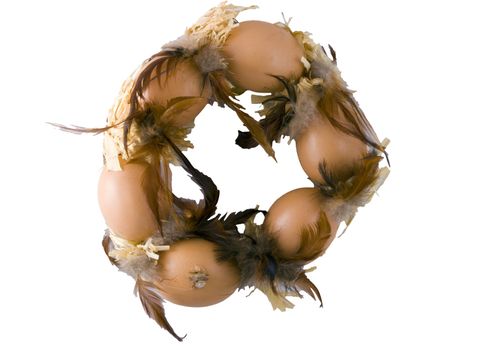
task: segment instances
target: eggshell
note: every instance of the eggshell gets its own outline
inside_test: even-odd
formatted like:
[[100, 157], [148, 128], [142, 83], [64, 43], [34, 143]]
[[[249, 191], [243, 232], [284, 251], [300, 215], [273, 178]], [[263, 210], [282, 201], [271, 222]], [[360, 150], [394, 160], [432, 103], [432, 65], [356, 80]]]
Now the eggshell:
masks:
[[[276, 239], [280, 252], [283, 257], [290, 257], [296, 254], [301, 246], [301, 231], [305, 226], [315, 224], [318, 222], [322, 208], [321, 201], [325, 200], [320, 196], [318, 188], [298, 188], [287, 193], [276, 200], [270, 208], [264, 222], [264, 226], [269, 234], [273, 235]], [[333, 239], [339, 225], [334, 219], [327, 215], [331, 228], [331, 237], [321, 239], [327, 239], [322, 252], [327, 248]], [[326, 237], [326, 232], [321, 234]]]
[[123, 165], [123, 171], [114, 171], [104, 168], [100, 176], [98, 186], [98, 199], [100, 208], [108, 227], [121, 237], [128, 240], [139, 242], [148, 238], [157, 231], [157, 225], [156, 220], [149, 206], [143, 190], [141, 182], [143, 173], [147, 167], [147, 163], [129, 163]]
[[[210, 306], [226, 299], [235, 291], [239, 284], [240, 274], [237, 268], [229, 262], [218, 262], [215, 254], [216, 244], [202, 239], [188, 239], [177, 242], [170, 246], [170, 250], [162, 253], [158, 262], [159, 270], [159, 279], [156, 283], [164, 299], [179, 305], [194, 307]], [[198, 281], [197, 276], [203, 276]]]
[[282, 76], [288, 79], [297, 79], [303, 74], [303, 65], [300, 60], [304, 55], [303, 48], [288, 30], [274, 24], [261, 21], [247, 21], [241, 23], [231, 31], [224, 45], [222, 52], [228, 63], [228, 77], [237, 87], [258, 92], [271, 92], [283, 90], [283, 85], [269, 74]]
[[[208, 82], [202, 89], [203, 83], [202, 75], [194, 63], [188, 59], [184, 59], [177, 63], [176, 67], [166, 75], [166, 64], [162, 65], [160, 80], [156, 79], [156, 69], [151, 75], [151, 81], [143, 93], [145, 100], [150, 103], [155, 103], [166, 107], [167, 102], [173, 98], [190, 96], [195, 97], [203, 97], [207, 99], [211, 96], [211, 90]], [[183, 112], [174, 120], [174, 124], [178, 126], [183, 126], [190, 125], [207, 104], [208, 100], [203, 100]]]
[[350, 135], [344, 133], [334, 128], [326, 118], [317, 118], [296, 138], [296, 147], [298, 158], [303, 169], [311, 180], [324, 184], [324, 180], [319, 171], [319, 164], [325, 161], [329, 171], [336, 174], [343, 179], [350, 173], [352, 165], [360, 160], [367, 155], [368, 151], [367, 145], [358, 139]]

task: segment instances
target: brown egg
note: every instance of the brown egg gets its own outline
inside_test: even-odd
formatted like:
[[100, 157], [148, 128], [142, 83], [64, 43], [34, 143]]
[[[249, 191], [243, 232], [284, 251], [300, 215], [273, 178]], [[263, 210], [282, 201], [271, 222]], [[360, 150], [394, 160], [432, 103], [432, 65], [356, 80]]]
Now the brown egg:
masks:
[[[152, 80], [142, 94], [148, 102], [158, 104], [166, 107], [167, 102], [173, 98], [190, 96], [195, 97], [201, 97], [208, 99], [211, 95], [210, 85], [206, 83], [202, 91], [203, 81], [201, 73], [193, 62], [187, 58], [177, 63], [175, 70], [171, 70], [166, 76], [166, 64], [163, 63], [159, 83], [156, 77], [156, 70], [154, 70], [151, 76]], [[179, 115], [174, 121], [179, 126], [185, 126], [191, 124], [199, 113], [201, 112], [208, 102], [208, 100], [202, 100]]]
[[304, 50], [288, 30], [274, 24], [260, 21], [247, 21], [241, 23], [231, 31], [225, 43], [222, 51], [228, 62], [229, 79], [239, 88], [260, 92], [271, 92], [283, 90], [283, 85], [269, 74], [282, 76], [288, 79], [297, 79], [303, 74], [303, 65], [300, 60], [304, 55]]
[[128, 240], [137, 242], [145, 240], [158, 230], [155, 218], [149, 206], [143, 190], [141, 182], [143, 173], [147, 167], [147, 163], [129, 163], [123, 165], [123, 171], [112, 171], [104, 168], [100, 176], [98, 187], [98, 199], [101, 211], [108, 227], [121, 237]]
[[202, 239], [189, 239], [176, 242], [170, 246], [170, 250], [162, 253], [158, 262], [159, 270], [159, 279], [156, 283], [164, 299], [179, 305], [195, 307], [209, 306], [220, 302], [229, 297], [235, 291], [239, 284], [240, 276], [238, 269], [229, 262], [218, 262], [215, 254], [216, 244]]
[[[321, 203], [322, 199], [317, 188], [299, 188], [285, 194], [276, 200], [270, 208], [264, 222], [264, 225], [269, 234], [274, 235], [281, 253], [283, 257], [290, 257], [297, 253], [301, 246], [301, 232], [304, 227], [318, 222], [322, 208]], [[339, 225], [334, 219], [327, 215], [328, 220], [331, 227], [331, 237], [327, 239], [327, 233], [321, 233], [322, 239], [328, 240], [324, 244], [321, 255], [332, 241]]]
[[330, 172], [338, 174], [343, 179], [348, 175], [353, 164], [361, 159], [368, 154], [368, 149], [367, 145], [358, 139], [350, 135], [344, 133], [334, 128], [326, 118], [317, 118], [296, 138], [296, 149], [301, 166], [311, 180], [323, 183], [325, 183], [319, 171], [319, 164], [325, 161]]

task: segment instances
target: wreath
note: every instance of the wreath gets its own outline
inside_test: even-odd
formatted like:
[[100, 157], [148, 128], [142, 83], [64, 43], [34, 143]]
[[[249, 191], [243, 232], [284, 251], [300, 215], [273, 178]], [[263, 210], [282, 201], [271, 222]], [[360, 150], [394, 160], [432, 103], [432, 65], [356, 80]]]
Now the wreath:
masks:
[[[165, 300], [184, 306], [208, 306], [224, 300], [236, 290], [248, 287], [262, 291], [275, 309], [285, 310], [294, 306], [287, 297], [301, 297], [304, 292], [322, 304], [321, 294], [307, 276], [307, 264], [324, 254], [342, 222], [348, 227], [359, 208], [369, 202], [389, 173], [388, 167], [380, 167], [380, 162], [387, 157], [386, 148], [388, 140], [380, 141], [340, 74], [334, 49], [330, 45], [328, 51], [312, 40], [309, 33], [290, 30], [289, 21], [274, 24], [260, 21], [237, 22], [236, 18], [239, 13], [257, 6], [241, 7], [222, 2], [203, 16], [180, 37], [164, 46], [140, 65], [123, 84], [118, 98], [108, 114], [106, 127], [92, 128], [52, 124], [68, 132], [104, 134], [103, 153], [104, 166], [99, 183], [99, 204], [107, 225], [102, 243], [109, 261], [136, 280], [136, 291], [147, 314], [177, 339], [181, 341], [167, 320], [163, 304]], [[271, 157], [276, 159], [272, 144], [286, 137], [295, 141], [299, 161], [314, 186], [292, 190], [281, 197], [266, 211], [257, 207], [221, 215], [216, 213], [219, 190], [211, 178], [199, 171], [182, 152], [194, 146], [187, 138], [194, 125], [194, 120], [207, 104], [225, 107], [234, 111], [248, 130], [239, 131], [235, 143], [245, 149], [259, 146]], [[178, 197], [172, 192], [170, 164], [181, 166], [201, 189], [204, 198], [199, 201]], [[252, 102], [262, 106], [258, 121], [248, 114], [236, 97], [248, 90], [259, 93], [252, 96]], [[262, 225], [255, 222], [257, 213], [265, 216]]]

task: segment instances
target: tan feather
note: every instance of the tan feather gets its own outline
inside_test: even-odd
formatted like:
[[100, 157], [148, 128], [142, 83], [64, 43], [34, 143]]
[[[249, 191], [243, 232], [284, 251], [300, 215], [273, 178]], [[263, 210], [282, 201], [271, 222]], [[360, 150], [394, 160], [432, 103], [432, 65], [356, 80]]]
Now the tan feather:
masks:
[[[291, 309], [295, 306], [292, 302], [287, 299], [287, 293], [282, 293], [275, 291], [273, 287], [268, 283], [261, 283], [256, 286], [267, 298], [271, 304], [273, 310], [278, 310], [283, 312], [287, 310], [287, 309]], [[291, 296], [298, 296], [295, 294]]]
[[166, 121], [168, 123], [172, 122], [174, 118], [175, 118], [180, 114], [188, 110], [195, 105], [203, 101], [206, 101], [206, 99], [202, 97], [192, 96], [184, 96], [178, 97], [172, 99], [167, 102], [166, 108], [163, 113], [163, 117]]

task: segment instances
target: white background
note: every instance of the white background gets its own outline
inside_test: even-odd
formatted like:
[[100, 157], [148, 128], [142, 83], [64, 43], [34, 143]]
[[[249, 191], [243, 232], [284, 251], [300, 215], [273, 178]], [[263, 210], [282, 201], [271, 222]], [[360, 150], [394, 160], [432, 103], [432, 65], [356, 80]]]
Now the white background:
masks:
[[[97, 206], [97, 180], [102, 167], [101, 150], [102, 136], [78, 136], [61, 132], [46, 125], [45, 121], [101, 127], [123, 80], [145, 59], [166, 42], [177, 37], [216, 1], [158, 1], [5, 1], [0, 4], [0, 80], [2, 165], [0, 175], [1, 227], [0, 349], [84, 349], [88, 348], [147, 349], [247, 349], [251, 348], [392, 349], [484, 349], [483, 224], [483, 118], [482, 103], [484, 68], [482, 11], [478, 1], [259, 1], [260, 9], [243, 13], [239, 20], [258, 19], [273, 22], [293, 16], [292, 29], [310, 31], [317, 42], [331, 44], [337, 50], [339, 67], [379, 135], [390, 138], [391, 174], [375, 199], [359, 213], [346, 234], [336, 240], [310, 276], [322, 291], [325, 306], [322, 310], [311, 299], [295, 300], [296, 308], [283, 313], [274, 311], [258, 292], [247, 298], [248, 291], [240, 292], [215, 307], [195, 309], [166, 304], [167, 314], [177, 332], [189, 335], [181, 345], [146, 316], [132, 292], [133, 282], [110, 265], [100, 247], [105, 224]], [[282, 194], [297, 187], [311, 186], [297, 161], [294, 145], [281, 144], [275, 148], [279, 163], [275, 163], [259, 149], [241, 150], [233, 143], [241, 124], [230, 110], [211, 107], [201, 113], [191, 138], [197, 149], [186, 153], [196, 166], [213, 178], [221, 190], [220, 212], [244, 209], [259, 204], [266, 209]], [[194, 198], [201, 196], [182, 172], [175, 171], [175, 185], [180, 194]], [[251, 1], [241, 0], [237, 4], [250, 5]]]

